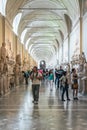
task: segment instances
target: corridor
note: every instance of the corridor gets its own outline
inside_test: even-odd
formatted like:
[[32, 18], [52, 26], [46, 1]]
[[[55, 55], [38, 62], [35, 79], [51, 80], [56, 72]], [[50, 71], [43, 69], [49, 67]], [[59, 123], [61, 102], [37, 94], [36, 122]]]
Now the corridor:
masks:
[[[24, 84], [9, 94], [5, 96], [0, 99], [0, 130], [87, 130], [87, 98], [82, 96], [79, 96], [79, 100], [77, 101], [73, 101], [72, 98], [72, 93], [70, 96], [71, 101], [67, 102], [68, 101], [62, 102], [60, 98], [59, 90], [56, 90], [54, 86], [54, 88], [53, 91], [50, 91], [49, 85], [46, 85], [42, 84], [40, 90], [40, 98], [39, 103], [38, 105], [34, 105], [32, 102], [32, 95], [31, 90], [31, 86], [30, 84], [27, 88]], [[70, 92], [71, 93], [72, 89]]]

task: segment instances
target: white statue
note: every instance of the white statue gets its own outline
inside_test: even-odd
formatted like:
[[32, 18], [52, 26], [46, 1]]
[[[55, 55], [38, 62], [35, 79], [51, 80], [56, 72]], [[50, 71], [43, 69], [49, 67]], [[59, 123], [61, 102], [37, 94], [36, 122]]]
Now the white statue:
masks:
[[16, 64], [15, 64], [13, 72], [14, 72], [15, 80], [15, 84], [18, 85], [19, 83], [21, 70], [21, 57], [19, 53], [16, 57]]
[[79, 55], [79, 63], [85, 64], [84, 63], [86, 62], [86, 58], [84, 52], [81, 52], [83, 53]]
[[9, 40], [7, 43], [7, 48], [6, 46], [7, 49], [9, 60], [14, 60], [14, 55], [12, 51], [11, 44], [11, 42]]

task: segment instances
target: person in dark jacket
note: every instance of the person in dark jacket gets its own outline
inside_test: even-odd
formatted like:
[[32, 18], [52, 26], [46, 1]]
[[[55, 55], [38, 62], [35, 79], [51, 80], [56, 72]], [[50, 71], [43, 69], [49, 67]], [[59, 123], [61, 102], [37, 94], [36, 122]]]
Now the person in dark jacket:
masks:
[[[58, 69], [56, 73], [57, 79], [57, 90], [59, 87], [59, 83], [60, 79], [63, 75], [64, 71], [62, 68], [62, 67], [61, 65], [59, 71]], [[61, 88], [61, 83], [60, 86]]]
[[24, 76], [26, 85], [28, 85], [29, 74], [27, 70], [25, 73], [24, 71]]

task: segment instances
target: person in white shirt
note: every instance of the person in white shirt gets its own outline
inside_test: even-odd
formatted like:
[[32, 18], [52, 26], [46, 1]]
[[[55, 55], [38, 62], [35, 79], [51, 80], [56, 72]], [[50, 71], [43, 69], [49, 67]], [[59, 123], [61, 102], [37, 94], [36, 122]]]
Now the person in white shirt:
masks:
[[38, 104], [39, 96], [39, 91], [40, 85], [40, 81], [42, 78], [42, 74], [39, 72], [38, 71], [37, 67], [35, 65], [34, 67], [30, 77], [32, 81], [32, 89], [33, 99], [33, 103]]
[[68, 82], [67, 73], [65, 70], [63, 73], [63, 75], [60, 79], [62, 86], [63, 89], [62, 94], [62, 101], [66, 101], [64, 99], [64, 95], [66, 91], [66, 96], [68, 101], [70, 101], [69, 96], [68, 90], [69, 86]]

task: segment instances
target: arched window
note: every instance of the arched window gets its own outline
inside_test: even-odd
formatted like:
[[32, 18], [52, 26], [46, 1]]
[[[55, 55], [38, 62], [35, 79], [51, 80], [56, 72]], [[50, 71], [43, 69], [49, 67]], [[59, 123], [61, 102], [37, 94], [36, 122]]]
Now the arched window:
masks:
[[26, 29], [22, 32], [21, 37], [21, 41], [24, 45], [24, 38], [27, 31], [27, 29]]
[[22, 14], [23, 13], [18, 13], [15, 17], [13, 21], [13, 30], [17, 35], [18, 33], [18, 27]]
[[7, 0], [0, 0], [0, 13], [5, 16], [5, 14], [6, 4]]
[[26, 49], [28, 49], [28, 45], [29, 45], [30, 38], [29, 38], [26, 43], [25, 46]]

